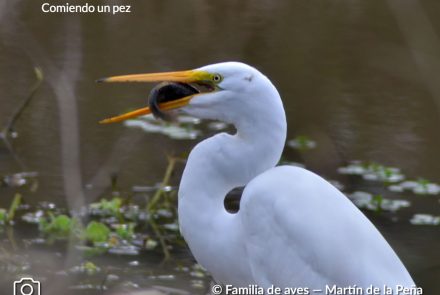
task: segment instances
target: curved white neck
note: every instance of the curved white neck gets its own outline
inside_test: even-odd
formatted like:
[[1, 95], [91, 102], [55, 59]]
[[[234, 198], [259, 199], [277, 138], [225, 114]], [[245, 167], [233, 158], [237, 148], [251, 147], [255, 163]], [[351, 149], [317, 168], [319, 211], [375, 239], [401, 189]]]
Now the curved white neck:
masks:
[[[274, 99], [273, 104], [261, 109], [258, 114], [252, 114], [251, 118], [241, 120], [235, 123], [238, 132], [234, 135], [224, 133], [218, 134], [201, 142], [192, 150], [183, 174], [179, 190], [179, 202], [178, 207], [181, 232], [199, 263], [210, 270], [215, 277], [215, 269], [223, 266], [209, 265], [212, 255], [225, 255], [224, 261], [228, 263], [230, 268], [232, 263], [228, 257], [241, 257], [227, 252], [237, 248], [225, 249], [224, 245], [236, 242], [241, 232], [241, 224], [236, 221], [236, 215], [228, 213], [224, 207], [224, 198], [229, 191], [238, 186], [244, 186], [256, 176], [273, 167], [278, 163], [285, 143], [287, 127], [285, 113], [279, 96]], [[245, 267], [245, 263], [235, 267]], [[234, 253], [242, 256], [245, 253]], [[228, 242], [222, 242], [225, 238]]]

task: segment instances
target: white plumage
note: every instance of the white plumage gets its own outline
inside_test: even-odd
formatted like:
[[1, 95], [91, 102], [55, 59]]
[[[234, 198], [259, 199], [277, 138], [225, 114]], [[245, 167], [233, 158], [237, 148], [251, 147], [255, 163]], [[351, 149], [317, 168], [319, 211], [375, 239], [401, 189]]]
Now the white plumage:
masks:
[[[286, 119], [279, 94], [270, 81], [254, 68], [240, 63], [223, 63], [205, 67], [200, 70], [221, 74], [224, 80], [219, 85], [222, 91], [197, 96], [183, 109], [186, 113], [203, 118], [223, 120], [235, 125], [238, 132], [234, 135], [221, 133], [198, 144], [191, 153], [181, 181], [179, 193], [179, 219], [182, 233], [199, 263], [208, 269], [219, 283], [241, 286], [256, 284], [262, 287], [276, 286], [283, 287], [308, 287], [312, 289], [324, 289], [326, 285], [350, 286], [354, 285], [365, 287], [372, 285], [380, 287], [402, 285], [411, 287], [414, 283], [404, 266], [386, 241], [368, 219], [338, 190], [319, 176], [302, 168], [287, 166], [274, 167], [278, 162], [285, 143], [286, 133]], [[229, 214], [224, 207], [224, 197], [232, 188], [246, 185], [241, 201], [239, 213]]]

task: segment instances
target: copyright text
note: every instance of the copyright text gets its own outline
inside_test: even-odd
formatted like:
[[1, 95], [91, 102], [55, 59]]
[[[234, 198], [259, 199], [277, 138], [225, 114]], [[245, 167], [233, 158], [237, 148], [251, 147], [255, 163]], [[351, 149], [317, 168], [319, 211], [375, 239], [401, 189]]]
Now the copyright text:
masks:
[[335, 285], [327, 286], [323, 289], [313, 289], [306, 287], [301, 287], [283, 288], [272, 286], [266, 289], [255, 285], [250, 285], [246, 287], [235, 287], [231, 285], [227, 285], [223, 286], [219, 285], [214, 285], [212, 288], [212, 294], [241, 295], [306, 295], [312, 294], [319, 295], [317, 294], [334, 295], [422, 295], [423, 291], [422, 288], [415, 286], [408, 287], [400, 285], [392, 287], [386, 285], [379, 287], [371, 285], [367, 288], [363, 288], [355, 285], [344, 287], [339, 287]]

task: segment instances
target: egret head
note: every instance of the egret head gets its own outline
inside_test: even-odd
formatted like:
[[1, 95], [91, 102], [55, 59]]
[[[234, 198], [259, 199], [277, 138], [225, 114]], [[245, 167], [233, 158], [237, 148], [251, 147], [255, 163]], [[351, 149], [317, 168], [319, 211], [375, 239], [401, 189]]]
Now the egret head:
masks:
[[[99, 80], [99, 82], [177, 82], [191, 85], [195, 90], [193, 94], [182, 97], [174, 97], [158, 104], [160, 110], [165, 111], [178, 109], [183, 112], [200, 118], [213, 119], [234, 123], [238, 121], [251, 116], [259, 117], [272, 108], [273, 104], [282, 107], [278, 92], [269, 80], [255, 68], [239, 62], [225, 62], [205, 66], [197, 69], [185, 71], [160, 73], [117, 76]], [[109, 123], [116, 122], [142, 115], [151, 113], [151, 108], [145, 108], [101, 121], [103, 123]]]

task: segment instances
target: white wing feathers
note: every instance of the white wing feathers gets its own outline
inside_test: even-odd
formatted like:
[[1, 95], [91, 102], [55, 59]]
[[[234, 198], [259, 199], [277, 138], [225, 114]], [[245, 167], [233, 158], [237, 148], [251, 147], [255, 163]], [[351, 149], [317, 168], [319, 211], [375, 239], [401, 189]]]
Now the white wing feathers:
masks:
[[389, 286], [398, 284], [409, 286], [414, 284], [410, 276], [397, 256], [372, 223], [338, 190], [316, 174], [301, 168], [289, 166], [281, 166], [269, 170], [252, 180], [245, 188], [242, 199], [240, 212], [246, 246], [253, 275], [256, 282], [263, 287], [274, 285], [281, 287], [305, 287], [321, 289], [328, 285], [369, 287], [370, 284], [381, 287], [385, 284]]

